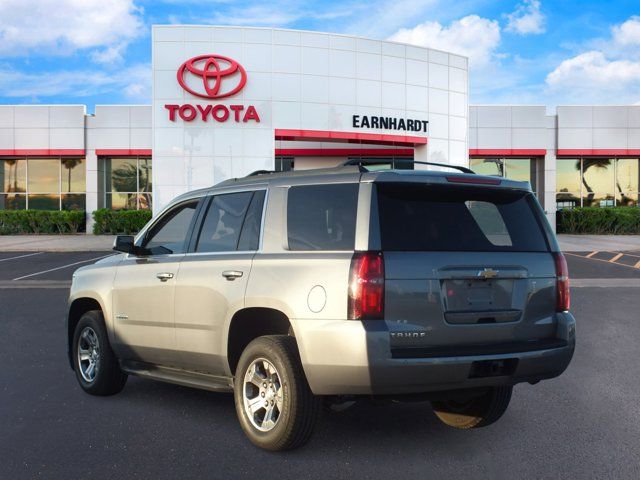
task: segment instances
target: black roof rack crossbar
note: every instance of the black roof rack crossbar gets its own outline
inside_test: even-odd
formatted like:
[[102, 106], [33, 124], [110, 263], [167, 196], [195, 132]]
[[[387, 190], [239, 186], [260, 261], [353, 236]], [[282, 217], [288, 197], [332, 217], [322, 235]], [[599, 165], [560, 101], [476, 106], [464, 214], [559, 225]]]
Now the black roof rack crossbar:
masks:
[[408, 163], [425, 165], [449, 168], [460, 171], [460, 172], [470, 174], [475, 174], [474, 171], [466, 167], [455, 165], [444, 164], [431, 162], [416, 161], [408, 159], [394, 159], [387, 162], [387, 161], [379, 159], [351, 159], [341, 164], [340, 166], [348, 166], [353, 165], [362, 166], [365, 164], [370, 164], [372, 165], [388, 163], [397, 163], [401, 162]]

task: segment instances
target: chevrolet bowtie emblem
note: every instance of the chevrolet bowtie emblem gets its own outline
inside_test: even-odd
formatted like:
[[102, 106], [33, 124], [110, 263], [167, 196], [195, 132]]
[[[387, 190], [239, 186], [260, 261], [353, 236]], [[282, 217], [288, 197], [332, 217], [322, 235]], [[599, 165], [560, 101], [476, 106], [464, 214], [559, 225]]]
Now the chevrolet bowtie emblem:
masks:
[[498, 271], [494, 270], [490, 268], [485, 268], [478, 271], [477, 276], [486, 279], [490, 279], [494, 278], [498, 275]]

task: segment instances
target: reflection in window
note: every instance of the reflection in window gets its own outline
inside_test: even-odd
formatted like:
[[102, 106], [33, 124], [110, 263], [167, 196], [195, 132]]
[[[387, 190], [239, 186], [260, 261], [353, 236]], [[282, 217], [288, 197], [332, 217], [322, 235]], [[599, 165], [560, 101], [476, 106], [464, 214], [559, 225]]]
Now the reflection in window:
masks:
[[48, 210], [73, 209], [85, 209], [86, 186], [84, 158], [62, 158], [58, 157], [36, 158], [0, 159], [0, 209], [25, 209]]
[[105, 158], [103, 162], [104, 167], [105, 187], [104, 185], [106, 207], [115, 210], [133, 210], [140, 209], [149, 210], [152, 206], [152, 163], [150, 157], [129, 157], [125, 158]]
[[478, 174], [482, 175], [486, 175], [504, 177], [504, 163], [503, 159], [497, 158], [470, 158], [470, 166], [472, 170]]
[[3, 192], [26, 192], [26, 159], [6, 159], [0, 161], [0, 184]]
[[470, 158], [470, 167], [476, 174], [495, 176], [506, 178], [517, 181], [525, 181], [530, 183], [533, 191], [536, 192], [535, 173], [535, 159], [527, 158], [508, 158], [488, 157], [486, 158]]
[[558, 209], [578, 207], [606, 207], [618, 205], [631, 206], [638, 204], [639, 160], [627, 158], [620, 159], [602, 158], [575, 158], [573, 159], [558, 159], [556, 164], [557, 176], [556, 196]]
[[640, 164], [638, 159], [618, 159], [616, 165], [616, 205], [633, 206], [638, 205], [638, 196], [640, 176], [639, 168]]

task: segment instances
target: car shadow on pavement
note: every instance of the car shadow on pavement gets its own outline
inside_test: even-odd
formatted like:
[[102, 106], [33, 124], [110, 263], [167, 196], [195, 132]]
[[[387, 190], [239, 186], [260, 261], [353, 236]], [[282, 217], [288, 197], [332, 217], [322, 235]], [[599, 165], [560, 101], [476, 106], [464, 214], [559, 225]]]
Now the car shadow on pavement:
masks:
[[[400, 451], [404, 454], [421, 454], [429, 450], [440, 449], [442, 444], [454, 440], [462, 450], [467, 442], [470, 448], [477, 440], [477, 431], [463, 431], [444, 426], [434, 415], [428, 403], [381, 403], [362, 400], [349, 409], [338, 412], [322, 411], [316, 428], [309, 444], [301, 449], [280, 454], [304, 457], [348, 451], [352, 454], [370, 456], [373, 450]], [[143, 408], [148, 410], [151, 405], [155, 412], [177, 418], [189, 424], [206, 425], [211, 432], [212, 438], [224, 435], [226, 441], [250, 444], [241, 431], [237, 418], [232, 394], [206, 391], [143, 379], [131, 378], [122, 393], [117, 396], [121, 402], [126, 402], [129, 409]], [[256, 448], [256, 455], [271, 455]], [[190, 430], [192, 426], [184, 424], [184, 431]], [[508, 422], [508, 413], [502, 421]]]

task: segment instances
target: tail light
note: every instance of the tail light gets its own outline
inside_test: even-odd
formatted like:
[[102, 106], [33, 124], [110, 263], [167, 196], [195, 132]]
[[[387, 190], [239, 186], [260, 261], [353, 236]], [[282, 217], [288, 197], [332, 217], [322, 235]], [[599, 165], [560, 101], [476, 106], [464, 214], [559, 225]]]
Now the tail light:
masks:
[[384, 295], [385, 291], [384, 278], [384, 258], [381, 252], [355, 252], [351, 261], [350, 272], [350, 279], [348, 301], [348, 319], [360, 320], [384, 319]]
[[554, 254], [557, 280], [557, 295], [556, 312], [562, 312], [570, 310], [570, 289], [568, 268], [565, 256], [562, 253], [558, 252]]

